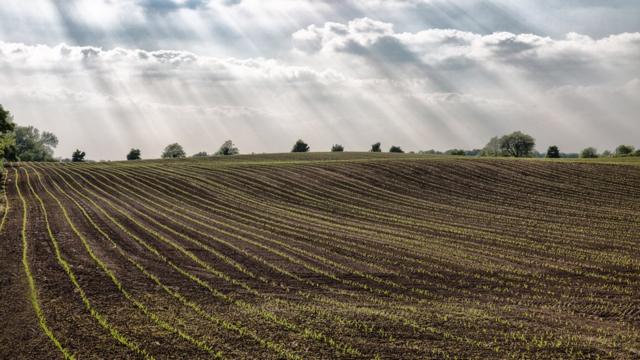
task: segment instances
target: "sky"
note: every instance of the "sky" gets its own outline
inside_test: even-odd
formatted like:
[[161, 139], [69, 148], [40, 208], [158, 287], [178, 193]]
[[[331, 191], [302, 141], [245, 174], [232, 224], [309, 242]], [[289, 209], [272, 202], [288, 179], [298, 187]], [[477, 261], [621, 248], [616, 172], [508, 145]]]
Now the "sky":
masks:
[[385, 149], [397, 144], [407, 151], [483, 147], [492, 136], [521, 130], [535, 137], [539, 152], [554, 144], [566, 152], [576, 152], [589, 145], [605, 151], [625, 142], [640, 147], [640, 2], [621, 0], [482, 0], [62, 0], [3, 0], [0, 10], [0, 103], [14, 114], [16, 122], [56, 133], [60, 141], [55, 155], [66, 158], [78, 147], [92, 160], [123, 160], [130, 147], [141, 148], [143, 158], [158, 158], [165, 145], [178, 141], [190, 155], [199, 151], [215, 152], [224, 141], [231, 138], [242, 153], [287, 152], [299, 137], [309, 143], [312, 151], [328, 151], [335, 142], [344, 145], [347, 151], [365, 151], [374, 143], [380, 141]]

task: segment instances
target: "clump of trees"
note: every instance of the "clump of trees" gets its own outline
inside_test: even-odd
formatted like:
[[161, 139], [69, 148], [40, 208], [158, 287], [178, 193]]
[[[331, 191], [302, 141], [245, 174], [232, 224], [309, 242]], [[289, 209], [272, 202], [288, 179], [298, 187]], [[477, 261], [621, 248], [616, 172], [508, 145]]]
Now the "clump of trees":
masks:
[[334, 144], [331, 149], [331, 152], [344, 152], [344, 147], [342, 145], [338, 144]]
[[238, 155], [239, 153], [239, 149], [235, 146], [231, 140], [228, 140], [224, 142], [216, 153], [216, 155], [222, 155], [226, 156], [231, 155]]
[[391, 145], [389, 152], [392, 153], [404, 153], [400, 146], [397, 146], [393, 145], [392, 147]]
[[596, 149], [593, 147], [587, 147], [581, 151], [580, 156], [582, 158], [597, 158], [599, 157], [597, 149]]
[[619, 145], [615, 150], [615, 155], [618, 156], [628, 156], [633, 155], [635, 149], [634, 146], [628, 145]]
[[126, 157], [128, 161], [141, 160], [141, 150], [139, 149], [132, 148]]
[[306, 143], [301, 139], [300, 139], [298, 140], [297, 140], [292, 149], [291, 152], [295, 153], [300, 152], [309, 152], [310, 148], [308, 144]]
[[[604, 150], [598, 157], [619, 157], [640, 156], [640, 149], [636, 149], [633, 145], [628, 145], [622, 144], [624, 145], [619, 145], [616, 149], [612, 151], [608, 150]], [[594, 149], [592, 148], [588, 148], [582, 151], [590, 149]], [[584, 155], [580, 157], [585, 157]]]
[[500, 138], [496, 137], [492, 137], [482, 150], [481, 156], [493, 157], [504, 156], [503, 151], [502, 153], [500, 142]]
[[13, 138], [11, 137], [11, 133], [15, 127], [11, 113], [3, 108], [0, 103], [0, 184], [2, 184], [4, 173], [3, 164], [3, 160], [2, 160], [5, 156], [5, 149], [10, 146], [13, 142]]
[[[10, 146], [13, 142], [13, 138], [11, 135], [15, 128], [15, 125], [13, 121], [13, 117], [9, 111], [4, 109], [0, 103], [0, 167], [1, 169], [2, 164], [2, 160], [5, 156], [5, 149]], [[0, 169], [0, 181], [2, 178], [2, 170]]]
[[203, 151], [197, 153], [191, 156], [195, 158], [201, 157], [205, 157], [209, 156], [207, 152]]
[[553, 145], [548, 148], [546, 156], [548, 158], [560, 158], [561, 156], [558, 146], [554, 145]]
[[381, 152], [381, 144], [382, 143], [378, 142], [371, 145], [371, 147], [370, 152]]
[[58, 139], [53, 133], [45, 131], [41, 132], [36, 128], [32, 126], [19, 126], [15, 124], [12, 114], [0, 104], [0, 166], [3, 158], [10, 161], [54, 161], [54, 150], [58, 144]]
[[525, 157], [532, 156], [535, 148], [535, 139], [529, 135], [518, 131], [509, 134], [507, 134], [499, 138], [495, 137], [491, 138], [487, 145], [483, 148], [482, 153], [483, 156], [488, 156]]
[[502, 152], [512, 157], [527, 157], [531, 154], [535, 147], [535, 139], [529, 135], [523, 133], [519, 131], [517, 131], [511, 134], [505, 135], [501, 138], [499, 142], [500, 148]]
[[466, 151], [461, 149], [452, 149], [445, 151], [444, 155], [445, 154], [447, 155], [458, 156], [464, 156], [466, 155]]
[[72, 154], [71, 162], [84, 162], [86, 154], [85, 152], [78, 149], [76, 149]]
[[463, 156], [470, 156], [468, 157], [480, 156], [483, 150], [481, 149], [463, 150], [465, 149], [451, 149], [444, 151], [435, 150], [434, 148], [429, 150], [422, 150], [418, 151], [418, 154], [427, 155], [440, 155]]
[[54, 150], [58, 144], [58, 139], [53, 133], [45, 131], [41, 132], [36, 128], [32, 126], [16, 126], [10, 136], [10, 142], [5, 148], [4, 155], [7, 160], [14, 161], [54, 161]]
[[186, 154], [182, 146], [178, 143], [173, 143], [166, 146], [161, 155], [162, 159], [174, 159], [185, 158]]

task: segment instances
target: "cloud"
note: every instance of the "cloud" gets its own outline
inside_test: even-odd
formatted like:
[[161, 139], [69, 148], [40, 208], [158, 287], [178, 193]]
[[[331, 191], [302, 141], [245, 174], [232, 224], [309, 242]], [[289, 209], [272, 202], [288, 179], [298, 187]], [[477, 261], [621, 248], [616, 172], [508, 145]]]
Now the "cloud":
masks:
[[369, 51], [376, 53], [376, 47], [384, 48], [386, 44], [393, 44], [423, 59], [452, 58], [466, 56], [478, 59], [501, 61], [505, 62], [519, 59], [538, 60], [542, 61], [562, 57], [569, 59], [577, 57], [584, 59], [599, 60], [621, 56], [635, 62], [640, 56], [640, 33], [625, 33], [595, 40], [588, 36], [575, 33], [568, 34], [566, 38], [557, 40], [532, 34], [517, 34], [502, 32], [485, 35], [448, 29], [431, 29], [413, 33], [400, 33], [395, 31], [392, 24], [373, 20], [368, 18], [361, 18], [342, 24], [329, 22], [321, 26], [312, 25], [296, 32], [292, 35], [296, 48], [310, 53], [321, 51], [364, 55]]
[[280, 58], [289, 48], [290, 34], [311, 24], [323, 24], [328, 21], [344, 24], [353, 19], [367, 17], [383, 22], [395, 24], [395, 31], [414, 33], [430, 28], [458, 30], [485, 35], [504, 30], [516, 34], [529, 33], [560, 38], [569, 32], [576, 32], [599, 38], [614, 34], [640, 31], [640, 4], [632, 1], [553, 1], [523, 0], [519, 1], [497, 0], [467, 0], [454, 2], [449, 0], [299, 0], [245, 0], [241, 2], [226, 0], [73, 0], [63, 1], [41, 0], [6, 0], [0, 8], [0, 40], [8, 42], [21, 42], [52, 45], [64, 42], [76, 45], [92, 45], [107, 48], [119, 47], [153, 49], [179, 49], [215, 56]]
[[210, 9], [213, 6], [218, 4], [229, 7], [238, 5], [242, 3], [242, 0], [166, 0], [136, 0], [136, 5], [142, 8], [149, 13], [156, 14], [164, 14], [181, 10], [206, 11]]
[[598, 80], [602, 76], [636, 74], [640, 71], [637, 65], [640, 61], [640, 33], [624, 33], [597, 39], [575, 33], [571, 33], [559, 39], [530, 34], [515, 34], [507, 32], [500, 32], [485, 35], [449, 29], [429, 29], [412, 33], [395, 31], [392, 24], [361, 17], [344, 24], [329, 22], [321, 26], [311, 25], [294, 33], [292, 37], [295, 48], [301, 52], [329, 57], [339, 55], [360, 58], [373, 68], [395, 73], [410, 70], [420, 69], [423, 74], [432, 75], [439, 71], [496, 71], [500, 72], [517, 71], [536, 80], [554, 85], [554, 81]]
[[174, 11], [182, 9], [198, 10], [205, 9], [209, 6], [209, 0], [137, 0], [137, 5], [143, 8], [147, 11], [152, 12], [162, 13]]
[[97, 47], [60, 45], [54, 46], [21, 44], [0, 42], [0, 66], [20, 73], [50, 73], [56, 75], [66, 74], [88, 76], [88, 72], [107, 74], [117, 74], [131, 78], [141, 77], [148, 78], [178, 78], [182, 80], [201, 81], [240, 81], [249, 79], [256, 80], [278, 80], [290, 82], [330, 82], [343, 80], [344, 76], [332, 70], [317, 71], [308, 67], [284, 65], [276, 60], [260, 58], [250, 59], [222, 59], [199, 56], [190, 52], [169, 50], [157, 51], [118, 48], [106, 50]]

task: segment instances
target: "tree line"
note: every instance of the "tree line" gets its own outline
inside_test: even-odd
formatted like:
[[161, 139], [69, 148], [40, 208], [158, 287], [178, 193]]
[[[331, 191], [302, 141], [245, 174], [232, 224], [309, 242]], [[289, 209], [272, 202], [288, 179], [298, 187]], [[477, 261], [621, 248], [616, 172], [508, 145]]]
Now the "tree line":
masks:
[[[173, 143], [166, 146], [163, 151], [161, 155], [161, 159], [175, 159], [186, 158], [187, 155], [183, 147], [178, 143]], [[238, 148], [235, 146], [231, 140], [226, 140], [220, 147], [213, 155], [216, 156], [224, 156], [237, 155], [240, 153]], [[136, 149], [132, 149], [127, 157], [128, 160], [140, 160], [140, 150]], [[203, 151], [192, 155], [192, 157], [205, 157], [210, 156], [207, 152]], [[131, 159], [129, 155], [131, 155]]]
[[579, 153], [562, 153], [557, 145], [550, 145], [545, 153], [541, 153], [535, 150], [535, 139], [531, 136], [519, 131], [499, 137], [492, 137], [485, 147], [478, 152], [478, 156], [529, 157], [564, 158], [587, 158], [610, 157], [640, 156], [640, 149], [636, 150], [634, 146], [628, 145], [620, 145], [613, 151], [606, 150], [601, 153], [594, 147], [588, 147], [584, 149]]
[[[621, 145], [612, 151], [606, 150], [601, 153], [593, 147], [587, 147], [579, 153], [564, 153], [555, 145], [549, 146], [545, 154], [535, 150], [535, 139], [531, 136], [520, 131], [501, 136], [491, 138], [484, 148], [471, 150], [451, 149], [443, 152], [434, 150], [419, 151], [420, 154], [430, 154], [463, 156], [508, 157], [584, 158], [640, 156], [640, 149], [636, 149], [630, 145]], [[58, 144], [58, 139], [53, 133], [39, 130], [32, 126], [20, 126], [15, 123], [12, 114], [0, 105], [0, 159], [11, 161], [61, 161], [84, 162], [87, 154], [78, 148], [71, 154], [71, 158], [62, 160], [54, 158], [54, 150]], [[178, 159], [187, 157], [185, 150], [179, 143], [173, 143], [166, 146], [160, 155], [162, 159]], [[226, 140], [213, 155], [218, 156], [238, 155], [240, 151], [231, 140]], [[311, 151], [310, 145], [301, 139], [297, 139], [290, 151], [294, 153]], [[133, 161], [142, 159], [141, 149], [133, 148], [126, 155], [127, 160]], [[382, 145], [379, 141], [371, 145], [369, 151], [376, 153], [382, 152]], [[340, 144], [335, 144], [330, 148], [330, 152], [345, 152], [345, 147]], [[392, 145], [387, 152], [394, 153], [405, 153], [400, 146]], [[203, 157], [210, 156], [207, 152], [201, 151], [191, 157]]]

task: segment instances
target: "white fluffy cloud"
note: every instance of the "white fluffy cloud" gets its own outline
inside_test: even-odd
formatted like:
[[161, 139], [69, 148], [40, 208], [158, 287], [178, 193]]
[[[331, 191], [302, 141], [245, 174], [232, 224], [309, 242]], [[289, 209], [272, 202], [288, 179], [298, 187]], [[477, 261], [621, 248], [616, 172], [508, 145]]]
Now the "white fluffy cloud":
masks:
[[414, 33], [396, 32], [391, 24], [362, 17], [344, 24], [329, 22], [321, 26], [313, 25], [292, 34], [296, 49], [309, 53], [320, 53], [329, 56], [340, 54], [361, 57], [375, 67], [391, 65], [396, 69], [407, 64], [429, 71], [440, 70], [497, 70], [504, 71], [505, 67], [520, 70], [545, 80], [558, 76], [565, 72], [583, 72], [580, 77], [573, 76], [571, 80], [591, 80], [601, 71], [607, 71], [617, 79], [640, 75], [640, 33], [627, 33], [596, 39], [572, 32], [560, 40], [531, 34], [517, 34], [501, 32], [484, 35], [448, 29], [430, 29]]
[[51, 47], [43, 45], [33, 46], [23, 44], [0, 42], [0, 65], [6, 69], [23, 74], [34, 73], [48, 73], [52, 75], [69, 75], [92, 76], [96, 73], [115, 74], [132, 78], [141, 77], [171, 77], [196, 81], [228, 81], [252, 79], [257, 80], [306, 81], [329, 82], [343, 80], [342, 74], [330, 70], [318, 71], [302, 66], [289, 66], [272, 59], [235, 59], [231, 58], [225, 59], [198, 56], [192, 53], [183, 51], [152, 51], [118, 48], [109, 50], [93, 47], [82, 47], [63, 44]]

